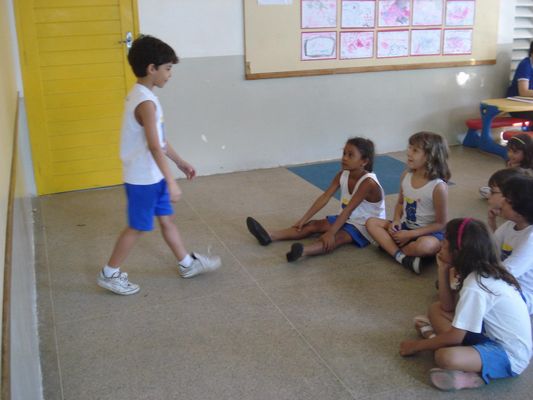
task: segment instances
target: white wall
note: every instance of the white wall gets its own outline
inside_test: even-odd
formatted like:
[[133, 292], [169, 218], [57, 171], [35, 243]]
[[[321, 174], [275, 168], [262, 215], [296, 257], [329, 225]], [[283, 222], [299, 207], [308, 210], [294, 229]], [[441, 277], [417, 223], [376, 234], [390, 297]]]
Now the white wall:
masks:
[[[498, 62], [496, 66], [399, 71], [244, 81], [243, 16], [242, 0], [204, 0], [158, 1], [155, 8], [150, 0], [139, 0], [141, 32], [159, 37], [173, 46], [182, 60], [175, 68], [172, 79], [163, 90], [157, 92], [163, 104], [170, 140], [182, 155], [196, 165], [201, 175], [309, 162], [338, 158], [346, 137], [357, 135], [366, 136], [374, 140], [379, 153], [404, 149], [408, 137], [418, 130], [432, 130], [445, 135], [451, 143], [456, 143], [456, 135], [465, 131], [464, 119], [477, 116], [480, 99], [504, 96], [508, 77], [514, 1], [502, 1], [499, 35]], [[469, 78], [462, 86], [458, 82], [458, 76]]]

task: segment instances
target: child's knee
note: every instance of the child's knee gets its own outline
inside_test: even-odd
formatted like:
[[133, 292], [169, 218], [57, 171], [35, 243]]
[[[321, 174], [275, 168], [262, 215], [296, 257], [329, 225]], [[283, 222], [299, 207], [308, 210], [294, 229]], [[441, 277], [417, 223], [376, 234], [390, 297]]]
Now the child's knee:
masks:
[[416, 241], [416, 253], [420, 254], [420, 256], [427, 257], [434, 256], [440, 251], [441, 247], [441, 242], [437, 239], [428, 235], [427, 237], [423, 237]]
[[165, 216], [160, 216], [159, 215], [158, 220], [162, 228], [168, 227], [174, 224], [173, 219], [173, 215], [163, 215]]
[[438, 367], [446, 369], [452, 369], [455, 364], [455, 357], [452, 350], [451, 349], [445, 348], [441, 348], [437, 350], [436, 350], [434, 354], [435, 363], [436, 363]]
[[367, 228], [368, 229], [372, 229], [380, 225], [381, 224], [381, 220], [379, 218], [371, 217], [366, 220], [365, 225]]

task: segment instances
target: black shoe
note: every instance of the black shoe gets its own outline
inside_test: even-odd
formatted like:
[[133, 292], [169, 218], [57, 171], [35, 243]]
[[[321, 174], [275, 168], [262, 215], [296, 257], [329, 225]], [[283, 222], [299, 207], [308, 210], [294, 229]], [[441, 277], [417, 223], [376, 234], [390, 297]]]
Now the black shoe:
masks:
[[296, 243], [292, 244], [290, 252], [286, 253], [286, 257], [288, 262], [293, 262], [300, 258], [302, 256], [303, 252], [303, 245], [300, 243]]
[[271, 243], [272, 241], [269, 235], [266, 231], [261, 225], [258, 221], [251, 217], [247, 217], [246, 221], [247, 227], [249, 231], [258, 241], [263, 247]]
[[420, 265], [421, 261], [420, 257], [409, 256], [405, 256], [402, 260], [402, 265], [413, 272], [418, 275], [420, 275], [421, 271]]

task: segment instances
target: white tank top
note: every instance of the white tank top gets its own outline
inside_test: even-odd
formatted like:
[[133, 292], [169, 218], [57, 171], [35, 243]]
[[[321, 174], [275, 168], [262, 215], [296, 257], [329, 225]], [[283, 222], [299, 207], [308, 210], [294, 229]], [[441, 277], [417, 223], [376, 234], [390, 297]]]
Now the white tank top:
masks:
[[164, 132], [163, 115], [162, 108], [158, 99], [152, 91], [146, 87], [137, 83], [131, 90], [126, 99], [125, 108], [122, 125], [120, 155], [123, 165], [124, 182], [132, 184], [147, 185], [156, 183], [162, 180], [164, 177], [156, 163], [148, 147], [144, 128], [137, 121], [135, 117], [135, 110], [138, 105], [145, 101], [152, 101], [156, 109], [156, 123], [159, 142], [163, 150], [166, 146], [166, 142]]
[[412, 177], [412, 173], [408, 171], [401, 183], [404, 199], [403, 203], [404, 211], [402, 219], [406, 224], [409, 229], [415, 229], [426, 226], [435, 222], [436, 220], [435, 210], [433, 200], [433, 192], [436, 186], [444, 181], [439, 178], [430, 181], [420, 188], [416, 189], [412, 187], [411, 181]]
[[366, 230], [365, 225], [367, 219], [373, 217], [384, 219], [386, 218], [385, 205], [385, 195], [383, 189], [374, 173], [367, 173], [360, 178], [356, 183], [352, 193], [350, 193], [348, 185], [349, 175], [349, 171], [346, 170], [342, 172], [340, 177], [341, 199], [341, 208], [339, 214], [346, 207], [356, 192], [363, 181], [367, 179], [372, 179], [377, 183], [380, 189], [382, 197], [381, 201], [373, 203], [363, 199], [361, 203], [355, 208], [346, 222], [355, 226], [369, 241], [374, 242]]

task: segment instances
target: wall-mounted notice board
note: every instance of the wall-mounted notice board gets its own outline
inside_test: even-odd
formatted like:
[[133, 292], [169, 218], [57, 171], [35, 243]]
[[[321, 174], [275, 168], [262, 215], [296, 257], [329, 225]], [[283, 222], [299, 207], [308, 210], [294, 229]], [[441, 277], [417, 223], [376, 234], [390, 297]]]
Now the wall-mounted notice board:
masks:
[[495, 63], [500, 0], [244, 0], [245, 54], [245, 67], [246, 79], [255, 79], [393, 70], [469, 66]]

